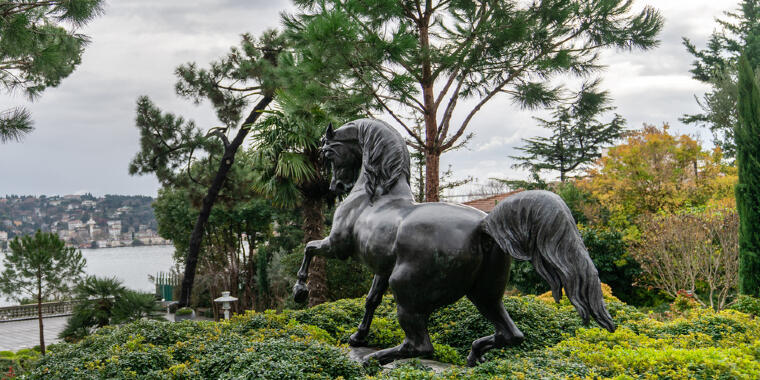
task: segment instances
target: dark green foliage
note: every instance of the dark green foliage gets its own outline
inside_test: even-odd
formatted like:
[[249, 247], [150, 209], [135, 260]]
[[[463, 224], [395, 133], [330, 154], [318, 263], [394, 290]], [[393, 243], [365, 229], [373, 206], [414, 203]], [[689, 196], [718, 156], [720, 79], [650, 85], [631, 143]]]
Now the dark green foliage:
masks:
[[521, 162], [514, 166], [530, 169], [534, 173], [544, 170], [558, 171], [560, 175], [560, 181], [564, 183], [570, 173], [581, 169], [601, 156], [601, 150], [606, 146], [610, 145], [620, 138], [624, 132], [624, 126], [625, 120], [617, 113], [610, 122], [602, 122], [598, 120], [601, 115], [615, 108], [608, 105], [610, 100], [608, 94], [597, 90], [597, 84], [593, 83], [583, 89], [571, 106], [562, 105], [555, 109], [552, 120], [536, 119], [542, 127], [552, 131], [551, 136], [523, 139], [524, 146], [515, 148], [525, 153], [525, 156], [510, 156]]
[[41, 302], [48, 299], [61, 297], [67, 295], [71, 286], [79, 280], [84, 271], [85, 261], [80, 252], [73, 248], [65, 247], [65, 243], [52, 233], [43, 233], [38, 230], [36, 234], [17, 237], [9, 244], [11, 253], [5, 255], [3, 259], [4, 270], [0, 275], [0, 294], [6, 294], [9, 298], [19, 301], [26, 297], [31, 297], [35, 299], [38, 305], [39, 332], [41, 352], [45, 355], [45, 347], [41, 309]]
[[690, 71], [694, 79], [710, 85], [712, 89], [705, 94], [704, 98], [696, 100], [704, 113], [684, 116], [681, 121], [709, 127], [713, 134], [715, 144], [721, 148], [727, 158], [735, 158], [736, 150], [734, 131], [738, 128], [739, 118], [737, 107], [738, 90], [737, 85], [737, 65], [740, 55], [745, 54], [752, 68], [757, 68], [760, 63], [760, 0], [741, 0], [738, 9], [724, 12], [728, 19], [717, 19], [720, 29], [712, 33], [705, 49], [700, 50], [687, 38], [683, 39], [688, 52], [696, 58]]
[[[612, 46], [627, 50], [652, 48], [657, 45], [656, 37], [662, 26], [662, 18], [656, 10], [647, 6], [639, 13], [631, 13], [632, 2], [623, 0], [517, 2], [505, 0], [491, 0], [479, 2], [457, 1], [328, 1], [303, 0], [295, 2], [303, 12], [283, 17], [287, 33], [297, 50], [304, 51], [305, 69], [322, 70], [327, 65], [339, 75], [339, 80], [319, 83], [337, 93], [350, 91], [373, 96], [373, 107], [389, 114], [409, 133], [411, 146], [426, 156], [426, 201], [438, 199], [439, 155], [468, 140], [467, 128], [481, 107], [499, 94], [508, 94], [516, 104], [526, 108], [544, 107], [557, 103], [566, 93], [564, 86], [554, 87], [549, 84], [551, 79], [564, 75], [590, 76], [599, 71], [598, 51]], [[426, 127], [418, 130], [402, 116], [409, 114]], [[463, 103], [458, 100], [471, 97], [479, 101]], [[454, 113], [465, 115], [459, 119], [451, 119]]]
[[115, 278], [102, 278], [94, 276], [89, 276], [75, 287], [74, 294], [77, 303], [64, 329], [58, 336], [68, 341], [76, 341], [90, 334], [94, 329], [113, 324], [127, 323], [145, 318], [154, 319], [163, 319], [163, 312], [160, 306], [155, 301], [154, 294], [137, 292], [125, 288], [120, 281]]
[[760, 317], [760, 298], [758, 298], [746, 295], [739, 295], [735, 301], [729, 306], [729, 309], [737, 310], [737, 311], [748, 314], [753, 315], [756, 317]]
[[4, 379], [12, 379], [16, 376], [20, 376], [26, 373], [30, 370], [34, 368], [35, 363], [40, 359], [40, 351], [36, 348], [34, 349], [21, 349], [16, 352], [8, 351], [0, 351], [0, 378]]
[[641, 273], [640, 265], [627, 253], [627, 244], [623, 241], [621, 233], [612, 229], [588, 227], [581, 230], [584, 243], [599, 273], [600, 280], [611, 287], [614, 295], [624, 302], [638, 305], [644, 301], [642, 289], [634, 286]]
[[9, 245], [11, 252], [5, 255], [3, 265], [5, 269], [0, 276], [0, 292], [15, 300], [19, 301], [26, 297], [34, 297], [35, 300], [59, 297], [67, 293], [71, 285], [77, 281], [83, 272], [85, 261], [80, 252], [73, 248], [68, 248], [55, 234], [39, 232], [35, 234], [15, 238]]
[[[218, 205], [210, 213], [201, 248], [198, 279], [195, 291], [194, 305], [200, 305], [209, 299], [218, 297], [222, 287], [228, 287], [233, 296], [241, 299], [237, 305], [243, 310], [253, 308], [261, 310], [278, 306], [280, 294], [272, 294], [272, 281], [278, 281], [269, 272], [275, 254], [291, 250], [300, 243], [301, 234], [292, 226], [298, 214], [280, 210], [272, 206], [270, 201], [255, 197], [247, 182], [250, 173], [248, 156], [240, 152], [242, 164], [231, 169]], [[159, 235], [172, 241], [176, 249], [175, 260], [184, 264], [192, 230], [199, 214], [197, 204], [205, 191], [203, 186], [193, 186], [189, 184], [181, 187], [163, 186], [153, 206], [158, 224]], [[204, 166], [196, 164], [196, 168], [200, 173]]]
[[[31, 98], [37, 97], [45, 88], [57, 86], [61, 81], [72, 73], [79, 64], [85, 47], [89, 40], [87, 36], [77, 32], [77, 28], [82, 26], [103, 12], [104, 0], [78, 0], [56, 1], [30, 0], [5, 0], [0, 3], [0, 88], [8, 92], [21, 89]], [[7, 110], [0, 110], [0, 143], [19, 139], [33, 129], [29, 112], [22, 108]]]
[[[108, 378], [146, 378], [203, 379], [232, 378], [281, 379], [359, 379], [376, 374], [377, 368], [363, 366], [349, 360], [343, 347], [339, 347], [355, 329], [363, 313], [364, 299], [346, 299], [305, 310], [286, 310], [282, 312], [246, 313], [224, 323], [196, 322], [166, 323], [144, 320], [121, 326], [107, 326], [77, 343], [52, 346], [50, 355], [42, 360], [32, 372], [29, 379]], [[531, 342], [492, 354], [489, 362], [472, 369], [460, 368], [473, 340], [492, 333], [492, 329], [466, 299], [438, 311], [431, 319], [430, 329], [433, 334], [436, 360], [456, 364], [449, 371], [450, 378], [519, 378], [527, 374], [558, 378], [587, 375], [590, 371], [584, 364], [571, 361], [548, 348], [575, 334], [582, 324], [572, 306], [566, 301], [559, 305], [532, 297], [511, 297], [504, 300], [507, 309]], [[391, 297], [384, 297], [373, 322], [369, 341], [375, 347], [387, 347], [399, 344], [403, 336], [395, 317], [395, 304]], [[634, 326], [647, 317], [614, 299], [607, 299], [612, 313], [620, 326]], [[380, 378], [435, 378], [418, 360], [382, 374]], [[712, 323], [716, 331], [736, 321], [725, 318], [711, 322], [706, 316], [704, 325]], [[698, 331], [708, 331], [708, 327], [699, 327]], [[665, 336], [670, 333], [664, 332], [655, 333]]]
[[20, 141], [23, 137], [34, 129], [30, 113], [26, 110], [22, 108], [17, 108], [9, 110], [0, 111], [0, 143], [5, 143], [11, 141]]
[[[669, 321], [658, 321], [606, 295], [606, 302], [619, 328], [614, 334], [599, 328], [580, 328], [580, 320], [566, 298], [558, 306], [547, 296], [505, 298], [505, 305], [518, 325], [534, 343], [494, 352], [487, 362], [472, 368], [463, 367], [460, 352], [466, 352], [472, 340], [493, 332], [478, 319], [479, 315], [467, 300], [462, 300], [436, 313], [431, 319], [431, 332], [435, 333], [436, 360], [456, 364], [437, 375], [417, 359], [380, 373], [376, 366], [364, 367], [349, 360], [344, 346], [337, 346], [341, 338], [353, 330], [361, 317], [363, 299], [342, 300], [306, 310], [244, 314], [222, 323], [198, 322], [165, 323], [141, 321], [117, 327], [108, 326], [78, 343], [51, 346], [51, 353], [37, 364], [28, 379], [109, 378], [210, 379], [253, 378], [260, 379], [441, 379], [509, 379], [648, 378], [710, 379], [757, 378], [760, 370], [757, 336], [760, 332], [760, 320], [735, 311], [715, 312], [697, 307]], [[399, 330], [393, 315], [395, 306], [391, 297], [385, 297], [378, 311], [378, 318], [391, 324], [373, 324], [372, 329], [379, 336], [394, 336]], [[447, 338], [454, 346], [440, 343]], [[395, 344], [389, 340], [378, 347]]]
[[[555, 344], [561, 340], [563, 332], [570, 334], [584, 325], [573, 308], [557, 308], [551, 304], [533, 297], [508, 297], [504, 299], [505, 306], [511, 317], [525, 335], [525, 341], [517, 347], [504, 349], [490, 354], [500, 356], [510, 356], [520, 352], [527, 352]], [[430, 329], [434, 342], [450, 346], [456, 349], [462, 357], [466, 356], [470, 349], [474, 337], [486, 336], [493, 333], [493, 325], [479, 314], [473, 305], [467, 300], [461, 300], [456, 303], [440, 310], [431, 317]]]
[[739, 125], [735, 132], [737, 151], [737, 161], [739, 181], [736, 187], [737, 208], [740, 219], [739, 244], [739, 287], [742, 294], [760, 297], [760, 137], [760, 92], [751, 67], [748, 60], [744, 57], [740, 60], [739, 83]]
[[[333, 341], [317, 328], [290, 323], [274, 316], [262, 317], [259, 313], [250, 320], [268, 319], [273, 322], [266, 327], [255, 325], [242, 320], [226, 326], [195, 322], [165, 323], [141, 321], [118, 328], [108, 327], [74, 345], [61, 345], [54, 347], [52, 355], [41, 362], [30, 376], [31, 379], [112, 378], [183, 378], [218, 379], [222, 378], [289, 379], [307, 378], [312, 379], [333, 379], [341, 376], [346, 379], [362, 378], [365, 372], [360, 365], [349, 360], [342, 350], [333, 346]], [[241, 330], [243, 323], [249, 327]]]
[[[600, 281], [612, 287], [615, 296], [626, 302], [636, 304], [649, 303], [651, 295], [634, 285], [641, 272], [640, 266], [627, 252], [627, 245], [623, 240], [620, 232], [602, 227], [581, 227], [581, 235], [592, 259], [599, 272]], [[549, 286], [536, 272], [529, 262], [514, 261], [510, 273], [510, 280], [509, 284], [524, 294], [539, 294], [549, 290]]]
[[[200, 69], [194, 62], [177, 68], [178, 81], [175, 87], [177, 94], [198, 103], [204, 100], [210, 101], [224, 126], [209, 129], [205, 136], [193, 123], [168, 113], [163, 113], [145, 97], [138, 98], [137, 123], [141, 136], [141, 149], [130, 164], [129, 174], [155, 174], [164, 185], [172, 185], [180, 188], [198, 186], [203, 189], [198, 214], [188, 241], [185, 264], [179, 303], [184, 306], [189, 304], [201, 248], [207, 223], [216, 202], [229, 184], [227, 179], [231, 172], [238, 170], [234, 164], [239, 151], [252, 127], [274, 99], [276, 86], [272, 71], [277, 62], [277, 54], [283, 48], [281, 39], [275, 31], [265, 31], [259, 40], [244, 34], [240, 47], [232, 48], [228, 54], [210, 65], [209, 69]], [[244, 118], [244, 109], [250, 105], [253, 96], [259, 99]], [[237, 131], [231, 139], [227, 132], [236, 127]]]

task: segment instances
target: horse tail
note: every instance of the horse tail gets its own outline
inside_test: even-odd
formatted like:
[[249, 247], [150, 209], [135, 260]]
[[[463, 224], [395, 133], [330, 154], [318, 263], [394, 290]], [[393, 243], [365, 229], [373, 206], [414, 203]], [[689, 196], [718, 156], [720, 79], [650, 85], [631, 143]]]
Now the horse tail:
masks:
[[481, 228], [492, 237], [503, 251], [518, 260], [529, 260], [542, 278], [549, 283], [555, 301], [560, 302], [563, 286], [569, 299], [585, 322], [589, 323], [589, 315], [593, 317], [601, 326], [610, 331], [615, 331], [615, 325], [605, 306], [597, 270], [590, 257], [568, 207], [558, 195], [548, 191], [525, 191], [509, 197], [499, 203], [481, 224]]

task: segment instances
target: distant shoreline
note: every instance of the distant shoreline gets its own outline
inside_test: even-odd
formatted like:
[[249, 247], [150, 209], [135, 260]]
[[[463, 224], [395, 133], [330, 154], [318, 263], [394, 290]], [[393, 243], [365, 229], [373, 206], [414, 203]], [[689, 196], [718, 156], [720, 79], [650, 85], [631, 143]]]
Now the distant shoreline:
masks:
[[76, 249], [97, 250], [117, 249], [120, 248], [129, 248], [150, 247], [173, 247], [173, 244], [145, 244], [143, 245], [132, 245], [128, 246], [112, 247], [107, 247], [85, 248], [78, 248]]

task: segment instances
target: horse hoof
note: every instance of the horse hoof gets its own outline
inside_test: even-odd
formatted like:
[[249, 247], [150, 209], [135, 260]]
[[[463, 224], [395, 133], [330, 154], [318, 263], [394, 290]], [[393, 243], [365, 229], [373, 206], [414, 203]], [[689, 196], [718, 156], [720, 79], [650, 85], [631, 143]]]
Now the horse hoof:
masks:
[[293, 289], [293, 297], [295, 302], [301, 304], [305, 303], [308, 299], [308, 295], [309, 295], [308, 289], [305, 285], [297, 283], [296, 284]]
[[353, 347], [366, 347], [367, 343], [366, 339], [362, 338], [358, 338], [358, 333], [353, 333], [350, 337], [348, 341], [348, 344]]
[[481, 356], [475, 356], [471, 351], [466, 360], [467, 363], [466, 363], [468, 367], [474, 367], [485, 362], [485, 358]]

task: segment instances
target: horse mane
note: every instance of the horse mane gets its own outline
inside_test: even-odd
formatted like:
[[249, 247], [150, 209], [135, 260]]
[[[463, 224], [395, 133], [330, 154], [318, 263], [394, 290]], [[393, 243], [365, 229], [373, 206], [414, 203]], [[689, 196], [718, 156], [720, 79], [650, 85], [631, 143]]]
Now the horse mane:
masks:
[[408, 185], [410, 181], [410, 156], [404, 139], [398, 131], [384, 121], [373, 119], [359, 119], [347, 123], [336, 130], [336, 136], [341, 135], [341, 131], [348, 132], [349, 137], [355, 131], [355, 137], [361, 146], [362, 154], [362, 166], [364, 170], [366, 182], [365, 189], [372, 201], [385, 194], [394, 186], [399, 179], [403, 179]]

